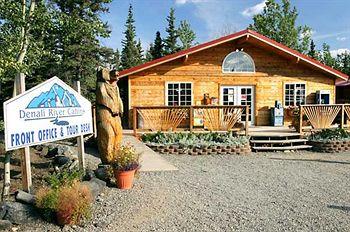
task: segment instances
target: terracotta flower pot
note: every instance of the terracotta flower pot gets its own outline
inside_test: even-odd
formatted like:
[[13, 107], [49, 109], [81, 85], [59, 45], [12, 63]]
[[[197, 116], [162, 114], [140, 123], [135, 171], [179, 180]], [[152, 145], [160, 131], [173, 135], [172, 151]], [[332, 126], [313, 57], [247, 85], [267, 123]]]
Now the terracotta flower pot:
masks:
[[128, 171], [124, 171], [112, 170], [114, 171], [114, 175], [116, 180], [117, 186], [120, 189], [131, 189], [133, 185], [133, 182], [136, 169]]

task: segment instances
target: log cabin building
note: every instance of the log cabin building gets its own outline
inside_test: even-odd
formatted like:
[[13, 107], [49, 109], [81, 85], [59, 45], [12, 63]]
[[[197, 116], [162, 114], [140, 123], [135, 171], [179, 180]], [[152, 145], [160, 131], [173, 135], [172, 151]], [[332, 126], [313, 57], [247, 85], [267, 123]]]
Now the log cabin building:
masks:
[[280, 101], [285, 108], [305, 104], [315, 104], [316, 93], [321, 90], [329, 93], [329, 103], [334, 105], [336, 97], [336, 79], [347, 80], [348, 76], [294, 50], [251, 30], [245, 30], [205, 43], [178, 52], [131, 68], [120, 72], [120, 79], [119, 84], [126, 111], [125, 115], [130, 127], [132, 107], [137, 106], [160, 106], [193, 105], [205, 104], [210, 97], [213, 104], [228, 105], [250, 105], [249, 121], [251, 125], [261, 126], [270, 125], [270, 108], [275, 106], [275, 101]]

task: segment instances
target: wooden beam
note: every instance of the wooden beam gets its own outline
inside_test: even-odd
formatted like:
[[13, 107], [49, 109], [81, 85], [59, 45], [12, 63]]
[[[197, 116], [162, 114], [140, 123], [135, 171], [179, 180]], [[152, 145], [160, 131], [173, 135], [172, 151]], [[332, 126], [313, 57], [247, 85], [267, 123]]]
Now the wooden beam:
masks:
[[[83, 135], [81, 135], [77, 137], [78, 156], [79, 163], [79, 167], [81, 171], [85, 174], [86, 165], [85, 162], [85, 158], [84, 143], [84, 139]], [[80, 81], [75, 81], [74, 83], [74, 87], [76, 91], [80, 94], [81, 94], [81, 92]]]
[[248, 35], [244, 37], [239, 39], [236, 41], [236, 45], [240, 45], [247, 42], [248, 41], [250, 37], [249, 38], [249, 33]]
[[184, 57], [184, 61], [182, 62], [187, 63], [189, 55], [187, 53]]
[[[21, 149], [21, 166], [22, 180], [22, 184], [23, 190], [28, 192], [29, 193], [31, 192], [32, 184], [31, 166], [30, 157], [30, 151], [29, 147], [25, 147], [24, 149]], [[16, 78], [17, 85], [18, 89], [17, 93], [21, 94], [25, 92], [25, 77], [24, 73], [20, 73]]]
[[134, 136], [137, 137], [137, 107], [133, 107], [133, 126]]

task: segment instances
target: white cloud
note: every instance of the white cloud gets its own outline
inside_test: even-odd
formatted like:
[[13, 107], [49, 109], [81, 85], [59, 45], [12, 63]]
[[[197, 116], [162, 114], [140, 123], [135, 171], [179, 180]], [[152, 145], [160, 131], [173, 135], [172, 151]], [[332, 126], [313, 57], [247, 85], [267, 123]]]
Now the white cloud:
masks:
[[341, 35], [348, 34], [350, 33], [350, 30], [346, 30], [344, 31], [336, 32], [325, 34], [319, 34], [315, 36], [314, 37], [315, 40], [326, 39], [326, 38], [341, 37]]
[[339, 54], [346, 53], [350, 53], [350, 49], [346, 48], [339, 48], [341, 49], [331, 50], [330, 52], [333, 58], [334, 57], [335, 57]]
[[196, 3], [205, 2], [208, 0], [175, 0], [175, 3], [180, 5], [188, 3]]
[[229, 7], [220, 0], [201, 0], [201, 2], [196, 3], [195, 6], [194, 15], [201, 20], [202, 20], [205, 25], [208, 32], [208, 38], [210, 39], [218, 37], [223, 36], [222, 31], [229, 31], [232, 33], [238, 29], [241, 29], [242, 27], [239, 22], [235, 21], [235, 17], [237, 14], [237, 8], [231, 6]]
[[251, 17], [262, 12], [265, 6], [266, 0], [263, 0], [263, 1], [251, 7], [249, 7], [245, 9], [241, 12], [242, 15], [246, 17]]
[[339, 41], [343, 41], [347, 40], [347, 37], [337, 37], [336, 40]]

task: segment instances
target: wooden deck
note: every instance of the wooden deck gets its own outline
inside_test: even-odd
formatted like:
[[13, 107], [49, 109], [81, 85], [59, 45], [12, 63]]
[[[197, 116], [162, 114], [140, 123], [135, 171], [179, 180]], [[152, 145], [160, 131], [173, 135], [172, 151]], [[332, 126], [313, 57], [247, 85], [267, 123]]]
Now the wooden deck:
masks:
[[266, 136], [281, 137], [294, 136], [298, 136], [301, 134], [297, 132], [296, 131], [296, 130], [288, 128], [289, 127], [283, 127], [265, 126], [252, 126], [250, 127], [249, 128], [249, 133], [247, 133], [251, 136]]

